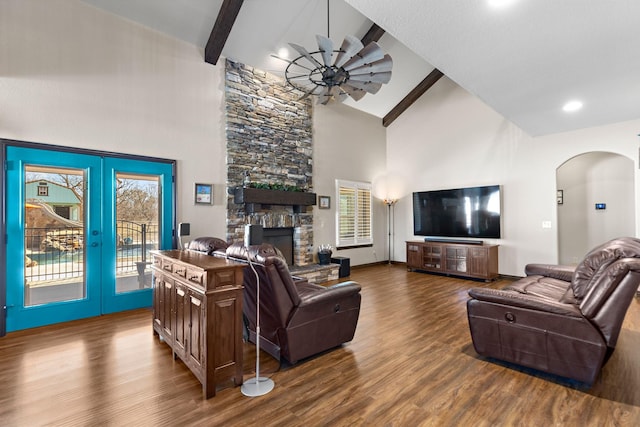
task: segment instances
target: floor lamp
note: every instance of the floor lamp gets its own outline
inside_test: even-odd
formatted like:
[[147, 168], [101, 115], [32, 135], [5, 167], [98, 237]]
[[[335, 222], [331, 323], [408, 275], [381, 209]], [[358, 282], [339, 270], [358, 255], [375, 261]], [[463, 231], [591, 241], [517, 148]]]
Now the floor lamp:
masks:
[[257, 291], [256, 298], [256, 376], [245, 381], [241, 387], [242, 394], [249, 397], [255, 397], [264, 395], [272, 391], [275, 385], [274, 381], [269, 378], [264, 377], [260, 377], [260, 282], [258, 273], [256, 271], [251, 259], [251, 256], [247, 248], [247, 259], [252, 270], [256, 278], [256, 287]]
[[388, 264], [391, 264], [391, 239], [392, 235], [391, 216], [391, 210], [392, 206], [394, 206], [397, 201], [396, 199], [392, 199], [386, 198], [382, 201], [386, 204], [388, 208]]

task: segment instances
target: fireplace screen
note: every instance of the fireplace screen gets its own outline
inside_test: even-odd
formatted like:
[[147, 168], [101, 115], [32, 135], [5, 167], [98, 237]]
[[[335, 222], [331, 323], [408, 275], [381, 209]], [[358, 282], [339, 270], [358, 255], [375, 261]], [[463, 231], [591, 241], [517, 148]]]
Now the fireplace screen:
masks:
[[288, 265], [291, 266], [294, 264], [293, 255], [293, 237], [294, 231], [293, 227], [273, 228], [262, 228], [261, 226], [251, 225], [246, 228], [245, 232], [249, 233], [248, 242], [253, 245], [264, 243], [268, 243], [279, 249], [282, 253]]

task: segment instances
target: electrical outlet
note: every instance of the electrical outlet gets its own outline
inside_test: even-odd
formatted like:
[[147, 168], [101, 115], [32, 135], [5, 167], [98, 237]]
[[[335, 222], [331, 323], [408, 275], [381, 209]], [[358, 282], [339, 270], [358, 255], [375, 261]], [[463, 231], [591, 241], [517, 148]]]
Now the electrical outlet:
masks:
[[542, 221], [542, 228], [546, 229], [550, 229], [552, 226], [552, 225], [551, 221]]

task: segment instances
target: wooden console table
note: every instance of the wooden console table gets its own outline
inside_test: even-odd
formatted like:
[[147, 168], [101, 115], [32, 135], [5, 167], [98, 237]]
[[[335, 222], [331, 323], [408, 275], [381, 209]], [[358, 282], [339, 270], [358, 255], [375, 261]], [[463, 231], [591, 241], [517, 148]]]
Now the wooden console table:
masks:
[[169, 250], [167, 251], [152, 251], [153, 261], [153, 331], [171, 347], [174, 359], [177, 355], [193, 373], [202, 384], [205, 398], [215, 396], [216, 384], [224, 380], [232, 379], [236, 385], [242, 384], [243, 353], [242, 336], [243, 264], [191, 251]]
[[466, 277], [483, 279], [489, 281], [498, 278], [498, 245], [452, 243], [422, 241], [406, 241], [407, 259], [407, 269], [448, 274]]

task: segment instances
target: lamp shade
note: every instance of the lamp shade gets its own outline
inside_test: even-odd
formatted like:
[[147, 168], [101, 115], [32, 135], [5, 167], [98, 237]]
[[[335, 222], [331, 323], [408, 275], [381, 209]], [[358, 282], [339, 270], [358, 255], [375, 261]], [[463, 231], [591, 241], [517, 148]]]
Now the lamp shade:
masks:
[[375, 197], [382, 200], [396, 200], [400, 199], [406, 195], [406, 180], [402, 174], [395, 172], [390, 172], [377, 176], [372, 183], [372, 192]]

